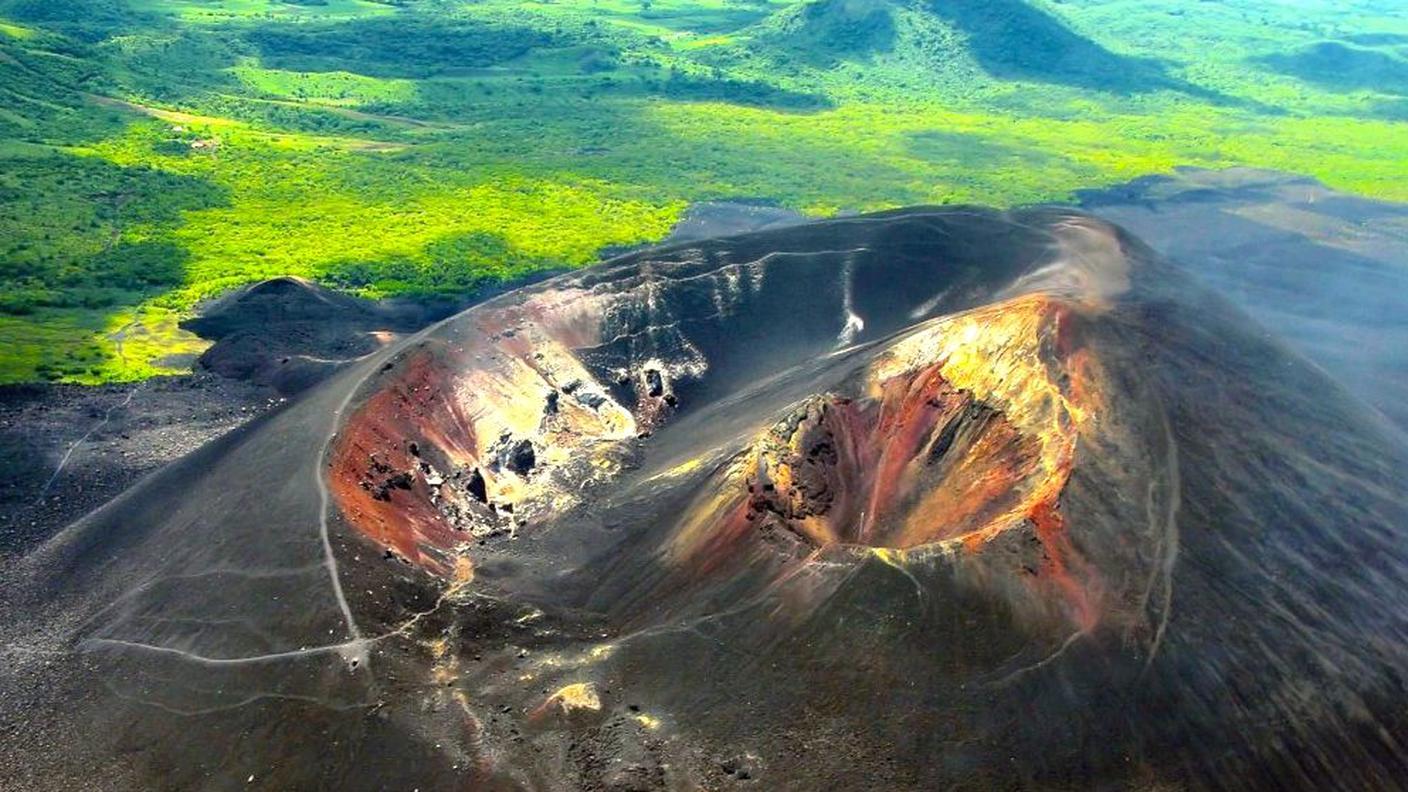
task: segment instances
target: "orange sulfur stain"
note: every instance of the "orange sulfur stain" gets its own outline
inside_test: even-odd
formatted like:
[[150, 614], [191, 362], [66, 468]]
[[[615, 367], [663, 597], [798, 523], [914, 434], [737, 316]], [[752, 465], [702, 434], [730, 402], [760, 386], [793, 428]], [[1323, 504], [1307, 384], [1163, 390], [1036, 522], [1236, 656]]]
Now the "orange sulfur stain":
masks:
[[1053, 596], [1076, 625], [1089, 630], [1099, 618], [1098, 582], [1071, 542], [1060, 500], [1073, 468], [1077, 443], [1098, 410], [1098, 367], [1077, 336], [1068, 307], [1049, 297], [1029, 296], [930, 323], [889, 346], [869, 367], [861, 396], [815, 396], [762, 435], [724, 474], [726, 483], [695, 504], [675, 542], [673, 555], [701, 575], [718, 568], [748, 540], [787, 538], [819, 547], [861, 546], [895, 552], [943, 544], [978, 554], [1006, 530], [1031, 529], [1041, 545], [1041, 561], [1030, 579], [1044, 597]]

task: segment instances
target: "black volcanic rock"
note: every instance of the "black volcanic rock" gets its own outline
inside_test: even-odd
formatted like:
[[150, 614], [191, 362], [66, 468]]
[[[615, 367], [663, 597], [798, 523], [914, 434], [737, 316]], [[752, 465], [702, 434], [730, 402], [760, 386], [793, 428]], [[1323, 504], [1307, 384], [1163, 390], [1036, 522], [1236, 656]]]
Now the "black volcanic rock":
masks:
[[[2, 580], [0, 721], [13, 725], [0, 751], [4, 787], [360, 789], [825, 788], [1394, 788], [1405, 775], [1408, 566], [1404, 441], [1347, 391], [1195, 281], [1114, 226], [1074, 211], [915, 208], [643, 251], [506, 294], [343, 369], [290, 404], [163, 470], [27, 557]], [[446, 478], [410, 475], [387, 501], [362, 486], [405, 471], [460, 471]], [[514, 504], [509, 518], [483, 503]]]

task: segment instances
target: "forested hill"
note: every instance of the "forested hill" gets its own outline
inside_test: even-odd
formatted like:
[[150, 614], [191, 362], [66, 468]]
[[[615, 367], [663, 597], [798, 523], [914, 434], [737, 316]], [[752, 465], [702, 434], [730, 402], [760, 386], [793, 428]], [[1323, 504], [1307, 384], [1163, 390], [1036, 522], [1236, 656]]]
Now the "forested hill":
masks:
[[977, 202], [1001, 205], [1065, 199], [1071, 192], [1185, 165], [1253, 165], [1308, 173], [1341, 190], [1408, 200], [1408, 15], [1397, 0], [1299, 4], [1244, 0], [814, 0], [558, 0], [551, 2], [420, 0], [0, 0], [0, 383], [52, 378], [95, 383], [182, 370], [202, 343], [176, 325], [200, 300], [240, 284], [277, 275], [300, 275], [365, 295], [465, 293], [539, 269], [586, 264], [604, 248], [660, 239], [692, 200], [759, 198], [815, 214], [917, 203]]

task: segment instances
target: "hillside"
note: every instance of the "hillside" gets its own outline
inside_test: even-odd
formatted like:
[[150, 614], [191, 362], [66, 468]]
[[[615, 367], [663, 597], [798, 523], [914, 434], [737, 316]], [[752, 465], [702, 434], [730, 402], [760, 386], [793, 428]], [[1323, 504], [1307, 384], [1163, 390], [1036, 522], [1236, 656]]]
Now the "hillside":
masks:
[[[589, 790], [1166, 790], [1240, 792], [1398, 789], [1408, 767], [1408, 506], [1408, 446], [1337, 380], [1125, 231], [1079, 210], [912, 207], [647, 249], [503, 294], [355, 360], [293, 399], [169, 464], [11, 561], [0, 579], [0, 787], [9, 790]], [[250, 290], [219, 313], [226, 325], [321, 301], [323, 319], [359, 320], [363, 307], [288, 279]], [[1180, 186], [1150, 179], [1129, 189], [1164, 195]]]
[[204, 343], [177, 326], [201, 300], [254, 280], [292, 274], [365, 295], [458, 294], [530, 272], [592, 262], [603, 248], [659, 240], [691, 202], [744, 197], [820, 215], [914, 203], [1015, 204], [1066, 199], [1073, 192], [1183, 165], [1249, 165], [1307, 173], [1339, 189], [1382, 198], [1408, 199], [1408, 20], [1395, 3], [1373, 0], [1306, 8], [1240, 0], [1197, 3], [1120, 0], [815, 0], [633, 0], [462, 3], [449, 0], [73, 0], [0, 0], [0, 380], [124, 381], [184, 369]]

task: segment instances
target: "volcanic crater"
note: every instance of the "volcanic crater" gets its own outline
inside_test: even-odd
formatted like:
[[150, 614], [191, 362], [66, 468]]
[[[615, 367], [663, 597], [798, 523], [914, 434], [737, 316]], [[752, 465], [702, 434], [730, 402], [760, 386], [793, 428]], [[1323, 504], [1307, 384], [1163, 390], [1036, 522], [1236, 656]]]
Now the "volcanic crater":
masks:
[[357, 360], [280, 409], [159, 473], [66, 531], [30, 559], [5, 597], [44, 617], [8, 627], [7, 639], [40, 652], [82, 652], [83, 664], [26, 665], [25, 696], [65, 698], [57, 723], [94, 767], [111, 754], [129, 757], [123, 781], [199, 786], [254, 777], [273, 788], [680, 788], [1045, 787], [1312, 788], [1326, 777], [1356, 788], [1386, 788], [1405, 775], [1408, 582], [1403, 444], [1343, 389], [1122, 230], [1076, 211], [921, 207], [644, 250], [499, 296]]

